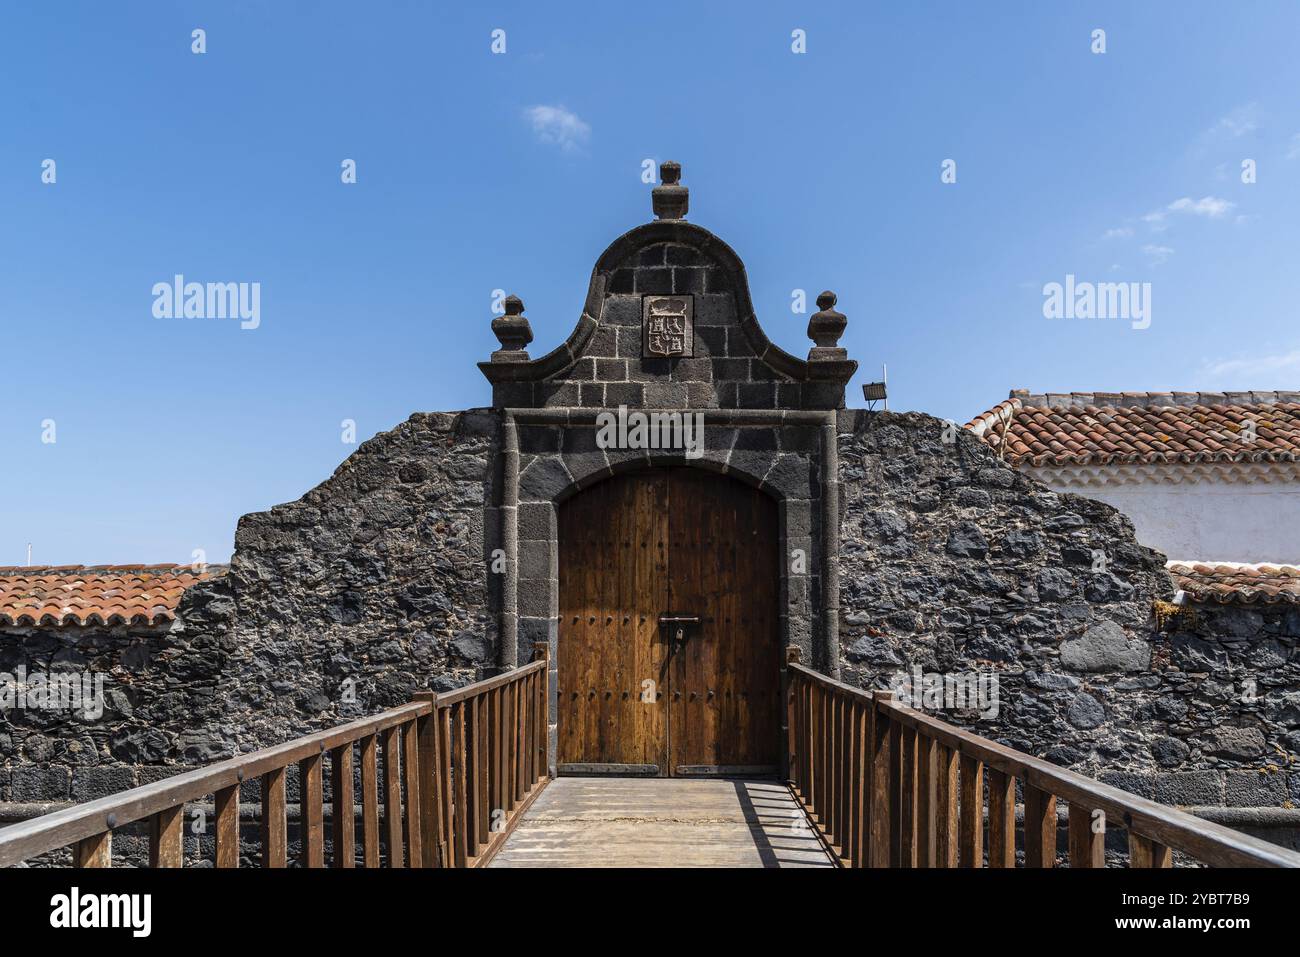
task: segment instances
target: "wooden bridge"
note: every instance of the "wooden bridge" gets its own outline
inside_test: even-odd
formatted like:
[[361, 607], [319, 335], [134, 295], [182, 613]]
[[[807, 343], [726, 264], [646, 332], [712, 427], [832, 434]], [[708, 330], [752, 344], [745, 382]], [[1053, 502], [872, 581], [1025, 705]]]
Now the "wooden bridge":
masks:
[[[184, 866], [185, 807], [213, 801], [215, 866], [238, 867], [242, 859], [268, 867], [333, 867], [630, 866], [1012, 867], [1169, 867], [1174, 865], [1298, 867], [1299, 854], [1092, 780], [904, 707], [887, 692], [865, 692], [801, 666], [794, 655], [783, 666], [785, 774], [769, 779], [550, 778], [547, 733], [547, 650], [543, 643], [531, 664], [446, 694], [423, 693], [410, 704], [355, 722], [0, 829], [0, 867], [42, 858], [84, 867], [112, 866], [114, 833], [147, 826], [148, 863], [159, 868]], [[258, 791], [257, 839], [241, 833], [241, 788]], [[297, 840], [290, 842], [286, 773], [298, 767]], [[1127, 854], [1117, 853], [1105, 838], [1118, 831], [1127, 835]], [[1060, 812], [1066, 820], [1064, 848], [1057, 845]]]

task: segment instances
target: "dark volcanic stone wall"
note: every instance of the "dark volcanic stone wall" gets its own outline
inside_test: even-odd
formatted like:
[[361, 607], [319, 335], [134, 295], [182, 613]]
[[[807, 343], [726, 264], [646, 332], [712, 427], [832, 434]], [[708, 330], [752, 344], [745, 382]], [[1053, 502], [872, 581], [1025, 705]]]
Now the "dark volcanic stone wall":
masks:
[[366, 441], [324, 482], [297, 501], [240, 519], [228, 581], [235, 600], [232, 652], [223, 674], [231, 715], [219, 723], [219, 750], [254, 747], [408, 702], [415, 690], [446, 690], [489, 674], [496, 659], [497, 622], [489, 609], [484, 503], [492, 501], [492, 451], [497, 440], [499, 417], [488, 410], [417, 414], [394, 429]]
[[166, 626], [10, 626], [0, 631], [0, 672], [15, 676], [23, 666], [28, 673], [103, 677], [103, 713], [98, 718], [64, 710], [16, 709], [0, 714], [0, 801], [24, 803], [93, 799], [151, 781], [174, 772], [153, 767], [172, 757], [195, 760], [207, 753], [206, 743], [182, 732], [191, 716], [210, 711], [225, 654], [223, 616], [231, 610], [221, 577], [205, 582], [203, 596], [193, 595], [189, 627], [178, 620]]
[[91, 799], [176, 773], [186, 764], [206, 763], [405, 703], [416, 690], [452, 688], [490, 673], [496, 660], [496, 620], [489, 609], [483, 503], [491, 500], [491, 450], [497, 439], [498, 417], [489, 411], [420, 414], [362, 444], [327, 480], [295, 502], [241, 518], [229, 574], [198, 584], [185, 592], [170, 628], [9, 628], [0, 639], [0, 671], [86, 669], [106, 674], [104, 716], [91, 723], [62, 712], [20, 711], [0, 716], [0, 801], [29, 802]]
[[[1130, 521], [1106, 504], [1055, 492], [998, 461], [991, 449], [961, 430], [924, 415], [846, 411], [838, 416], [841, 540], [839, 648], [844, 679], [865, 687], [886, 687], [905, 670], [998, 673], [1000, 714], [991, 722], [957, 711], [941, 717], [1146, 796], [1178, 804], [1279, 807], [1300, 798], [1300, 705], [1299, 610], [1168, 605], [1174, 591], [1160, 555], [1136, 543]], [[493, 673], [497, 660], [498, 577], [488, 570], [495, 512], [499, 416], [483, 411], [420, 414], [361, 445], [328, 480], [297, 501], [242, 518], [229, 573], [188, 590], [170, 629], [9, 629], [0, 643], [0, 670], [86, 668], [107, 673], [107, 711], [98, 723], [32, 711], [0, 716], [0, 801], [84, 800], [405, 702], [420, 688], [446, 689]]]
[[[1285, 771], [1296, 750], [1300, 697], [1295, 691], [1300, 664], [1282, 615], [1219, 612], [1209, 617], [1167, 604], [1175, 593], [1160, 554], [1137, 543], [1131, 521], [1109, 505], [1050, 489], [999, 461], [989, 447], [948, 423], [921, 414], [842, 412], [839, 455], [842, 486], [841, 650], [845, 679], [865, 687], [890, 687], [893, 677], [918, 666], [925, 672], [996, 672], [1000, 680], [1000, 713], [990, 722], [968, 712], [945, 712], [939, 717], [1145, 796], [1174, 804], [1276, 806], [1300, 796], [1300, 776]], [[1244, 680], [1254, 677], [1258, 694], [1243, 696]]]

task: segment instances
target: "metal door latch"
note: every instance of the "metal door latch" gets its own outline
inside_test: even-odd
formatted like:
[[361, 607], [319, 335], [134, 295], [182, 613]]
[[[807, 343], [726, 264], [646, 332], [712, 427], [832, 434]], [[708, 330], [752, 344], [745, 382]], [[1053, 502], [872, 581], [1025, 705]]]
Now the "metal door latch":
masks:
[[697, 625], [701, 622], [698, 616], [676, 613], [664, 613], [659, 616], [658, 623], [661, 628], [666, 626], [674, 628], [676, 641], [680, 642], [685, 640], [685, 630], [687, 625]]

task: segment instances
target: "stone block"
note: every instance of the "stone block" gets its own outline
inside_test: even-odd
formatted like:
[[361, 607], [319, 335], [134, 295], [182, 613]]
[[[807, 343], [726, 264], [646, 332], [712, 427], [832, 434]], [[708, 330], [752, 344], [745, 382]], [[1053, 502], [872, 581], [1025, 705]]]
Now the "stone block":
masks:
[[1130, 672], [1146, 670], [1150, 666], [1151, 650], [1147, 641], [1129, 636], [1121, 627], [1105, 619], [1090, 627], [1079, 637], [1065, 640], [1061, 646], [1061, 664], [1070, 670], [1084, 672]]
[[571, 485], [573, 480], [557, 455], [539, 456], [521, 471], [519, 481], [519, 499], [521, 503], [539, 501], [554, 501], [557, 496]]
[[682, 409], [687, 407], [688, 393], [684, 383], [668, 382], [651, 382], [645, 384], [645, 407], [652, 409]]
[[1154, 799], [1165, 804], [1189, 806], [1213, 806], [1222, 805], [1225, 796], [1223, 772], [1206, 770], [1167, 774], [1157, 776]]
[[557, 566], [555, 552], [555, 542], [552, 538], [541, 540], [521, 540], [518, 545], [518, 577], [528, 579], [549, 578], [556, 574]]
[[11, 799], [16, 802], [39, 802], [68, 800], [70, 796], [71, 775], [68, 768], [60, 766], [41, 767], [21, 766], [12, 769], [10, 773], [10, 785]]
[[[600, 319], [601, 323], [613, 326], [634, 328], [638, 350], [640, 345], [640, 331], [642, 320], [641, 297], [632, 295], [615, 295], [608, 297], [605, 301]], [[624, 331], [620, 328], [619, 335], [620, 345], [623, 340]]]
[[1271, 772], [1252, 770], [1230, 770], [1225, 773], [1224, 780], [1226, 805], [1233, 807], [1277, 807], [1289, 799], [1285, 773], [1280, 771]]

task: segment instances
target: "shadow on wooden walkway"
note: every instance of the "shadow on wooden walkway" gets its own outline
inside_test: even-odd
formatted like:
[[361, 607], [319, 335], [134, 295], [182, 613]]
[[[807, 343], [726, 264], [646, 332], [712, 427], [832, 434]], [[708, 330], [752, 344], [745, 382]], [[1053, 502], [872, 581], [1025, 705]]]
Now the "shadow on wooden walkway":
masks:
[[489, 866], [500, 867], [827, 867], [834, 866], [786, 785], [770, 779], [691, 779], [562, 777], [552, 781], [526, 813]]

